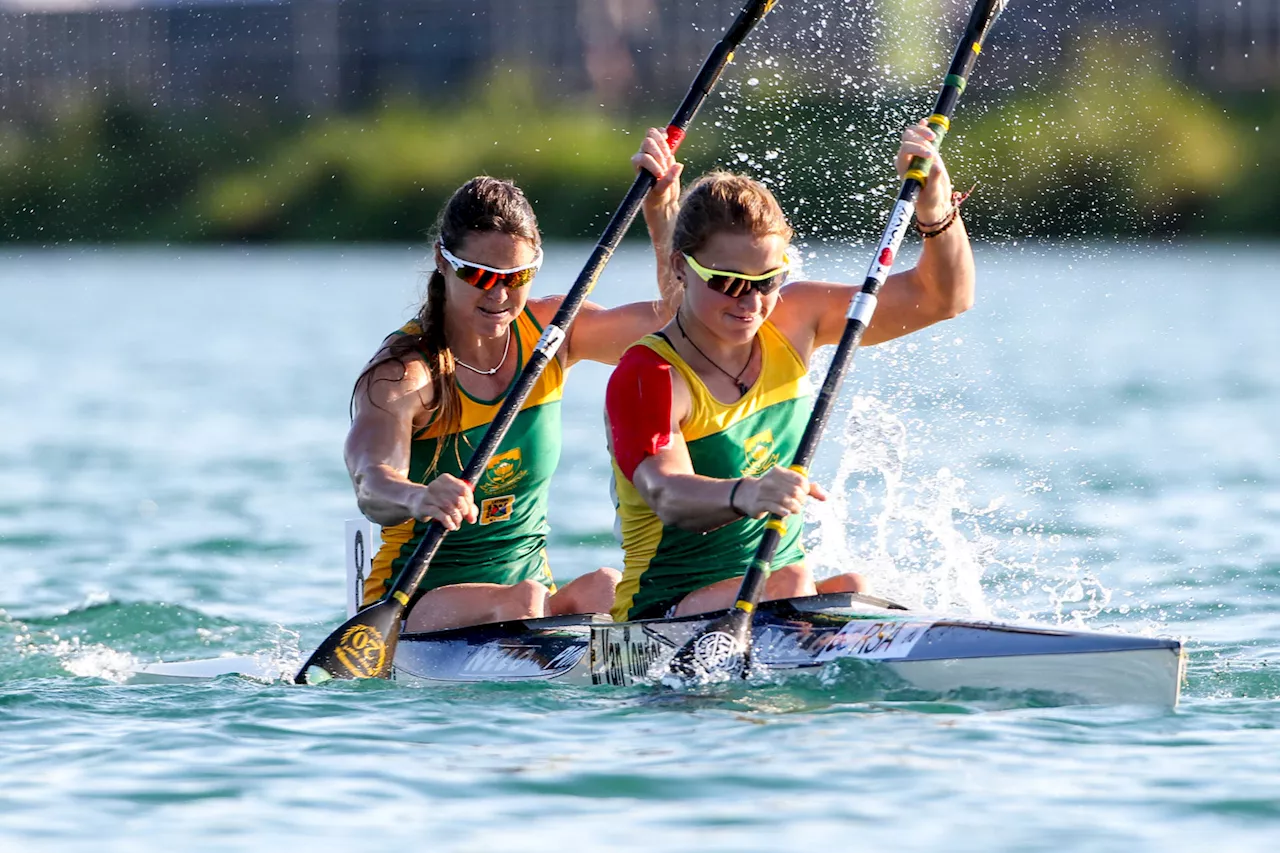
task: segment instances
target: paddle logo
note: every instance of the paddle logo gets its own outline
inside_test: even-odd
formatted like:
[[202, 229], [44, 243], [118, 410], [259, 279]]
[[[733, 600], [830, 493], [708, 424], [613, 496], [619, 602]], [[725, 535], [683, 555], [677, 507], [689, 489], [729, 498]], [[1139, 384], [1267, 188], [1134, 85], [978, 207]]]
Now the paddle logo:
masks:
[[485, 494], [493, 495], [502, 492], [510, 492], [513, 487], [527, 476], [528, 471], [523, 469], [521, 451], [518, 447], [493, 457], [486, 468], [485, 476], [479, 487]]
[[738, 641], [729, 633], [714, 631], [704, 635], [697, 640], [694, 646], [694, 658], [703, 671], [708, 673], [736, 670], [742, 649]]
[[890, 218], [890, 223], [885, 233], [876, 256], [868, 272], [868, 276], [883, 285], [896, 258], [896, 249], [900, 246], [915, 209], [914, 202], [903, 199], [896, 203]]
[[773, 451], [774, 436], [770, 428], [746, 439], [743, 445], [746, 458], [746, 465], [741, 469], [743, 476], [759, 476], [778, 463], [779, 455]]
[[370, 625], [356, 625], [347, 630], [340, 639], [334, 654], [350, 675], [356, 678], [374, 678], [383, 672], [386, 664], [386, 646], [385, 639], [380, 631]]

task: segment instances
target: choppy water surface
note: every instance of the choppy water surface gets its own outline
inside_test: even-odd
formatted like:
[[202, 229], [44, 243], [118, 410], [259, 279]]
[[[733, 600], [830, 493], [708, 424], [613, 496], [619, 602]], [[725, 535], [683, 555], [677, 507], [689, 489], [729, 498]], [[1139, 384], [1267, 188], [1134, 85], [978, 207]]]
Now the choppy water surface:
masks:
[[[419, 253], [409, 250], [53, 250], [0, 253], [0, 781], [0, 847], [33, 850], [255, 850], [302, 839], [309, 849], [760, 850], [818, 846], [931, 850], [1265, 850], [1280, 831], [1280, 655], [1280, 447], [1275, 249], [1197, 245], [1127, 248], [1014, 246], [980, 251], [980, 303], [964, 317], [896, 344], [860, 353], [817, 469], [836, 494], [811, 515], [811, 552], [827, 572], [856, 566], [885, 594], [915, 606], [1001, 618], [1185, 637], [1192, 652], [1183, 705], [1174, 713], [1131, 708], [1036, 708], [1019, 698], [893, 703], [853, 675], [824, 684], [776, 684], [687, 698], [640, 690], [484, 685], [426, 690], [385, 683], [301, 688], [228, 679], [201, 686], [121, 686], [118, 674], [136, 662], [256, 652], [290, 667], [342, 619], [340, 529], [355, 510], [340, 456], [351, 381], [381, 336], [401, 323], [417, 297]], [[566, 401], [566, 457], [554, 488], [552, 561], [562, 577], [621, 559], [611, 539], [600, 414], [605, 368], [575, 367]], [[611, 305], [652, 291], [648, 251], [630, 246], [614, 260], [596, 298]], [[813, 247], [809, 273], [861, 279], [868, 250]], [[588, 247], [552, 246], [537, 288], [554, 293], [570, 284]]]

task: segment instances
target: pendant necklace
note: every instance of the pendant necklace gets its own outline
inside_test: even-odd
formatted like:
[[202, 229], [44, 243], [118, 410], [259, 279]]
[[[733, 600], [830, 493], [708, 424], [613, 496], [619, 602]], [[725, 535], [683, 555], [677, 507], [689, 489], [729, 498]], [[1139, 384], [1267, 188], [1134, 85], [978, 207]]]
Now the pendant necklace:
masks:
[[454, 360], [456, 364], [482, 376], [493, 376], [503, 366], [509, 353], [511, 338], [511, 330], [508, 326], [508, 333], [503, 355], [501, 359], [496, 366], [488, 370], [482, 370], [470, 365], [463, 361], [454, 354]]
[[751, 363], [751, 351], [746, 362], [736, 375], [731, 374], [708, 356], [689, 338], [681, 323], [679, 311], [674, 318], [683, 338], [710, 364], [734, 382], [741, 396], [745, 396], [749, 392], [749, 387], [741, 381], [741, 377]]

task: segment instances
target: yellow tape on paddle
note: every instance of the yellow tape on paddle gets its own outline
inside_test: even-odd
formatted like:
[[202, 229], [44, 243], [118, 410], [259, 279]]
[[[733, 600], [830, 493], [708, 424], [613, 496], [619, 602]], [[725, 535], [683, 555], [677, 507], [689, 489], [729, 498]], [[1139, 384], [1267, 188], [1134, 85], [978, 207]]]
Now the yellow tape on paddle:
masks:
[[737, 609], [749, 614], [753, 612], [756, 606], [749, 601], [743, 600], [738, 600], [734, 606]]
[[395, 591], [392, 597], [404, 606], [409, 606], [410, 598], [407, 594], [402, 591]]
[[787, 531], [785, 522], [783, 520], [771, 518], [765, 524], [766, 529], [773, 530], [781, 535], [785, 535]]

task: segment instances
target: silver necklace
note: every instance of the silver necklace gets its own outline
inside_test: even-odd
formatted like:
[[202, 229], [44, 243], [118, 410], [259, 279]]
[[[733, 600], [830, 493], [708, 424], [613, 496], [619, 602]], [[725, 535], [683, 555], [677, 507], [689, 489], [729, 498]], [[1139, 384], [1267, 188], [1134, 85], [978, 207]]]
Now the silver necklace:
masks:
[[454, 354], [454, 360], [456, 364], [482, 376], [491, 376], [497, 373], [500, 368], [504, 365], [509, 352], [511, 340], [511, 330], [509, 325], [506, 343], [502, 357], [498, 364], [491, 369], [487, 370], [482, 370], [470, 365], [463, 361]]

